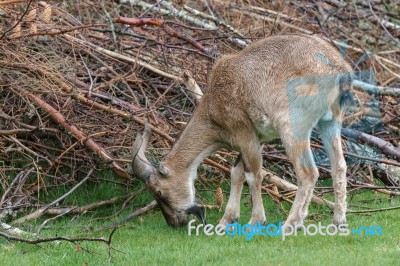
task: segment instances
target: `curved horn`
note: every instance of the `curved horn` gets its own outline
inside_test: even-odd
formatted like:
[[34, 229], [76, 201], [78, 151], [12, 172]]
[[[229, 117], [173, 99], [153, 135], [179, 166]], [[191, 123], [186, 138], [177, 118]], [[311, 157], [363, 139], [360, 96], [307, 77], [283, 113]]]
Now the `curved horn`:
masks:
[[132, 170], [133, 174], [141, 180], [145, 182], [150, 175], [153, 169], [153, 167], [145, 156], [144, 152], [145, 152], [151, 132], [150, 127], [146, 119], [145, 126], [143, 136], [139, 132], [137, 135], [133, 147]]

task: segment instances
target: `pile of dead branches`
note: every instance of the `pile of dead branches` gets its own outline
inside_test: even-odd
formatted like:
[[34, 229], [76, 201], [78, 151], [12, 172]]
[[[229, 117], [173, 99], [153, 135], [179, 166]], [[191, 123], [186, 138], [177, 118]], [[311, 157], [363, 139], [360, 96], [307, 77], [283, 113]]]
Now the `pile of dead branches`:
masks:
[[[75, 4], [57, 2], [8, 0], [0, 3], [0, 220], [6, 224], [21, 225], [46, 214], [56, 216], [83, 212], [119, 202], [124, 208], [134, 199], [141, 186], [130, 174], [130, 167], [132, 138], [143, 129], [145, 118], [150, 122], [153, 133], [149, 157], [160, 159], [167, 153], [189, 119], [206, 86], [208, 74], [215, 60], [222, 54], [238, 51], [252, 42], [272, 34], [294, 33], [319, 34], [341, 50], [345, 59], [353, 65], [357, 73], [355, 97], [356, 101], [345, 119], [347, 127], [343, 132], [346, 154], [349, 161], [349, 185], [357, 188], [369, 188], [392, 196], [399, 194], [400, 182], [400, 101], [400, 52], [399, 47], [400, 25], [399, 7], [389, 2], [375, 1], [366, 4], [362, 1], [292, 1], [288, 3], [281, 1], [204, 1], [79, 1]], [[293, 170], [285, 155], [280, 142], [265, 146], [264, 155], [266, 163], [266, 183], [263, 190], [278, 202], [285, 201], [290, 202], [297, 187]], [[130, 185], [135, 193], [98, 202], [90, 202], [85, 206], [63, 206], [58, 204], [87, 180], [94, 182], [115, 182], [123, 186]], [[221, 205], [222, 183], [237, 153], [223, 150], [206, 160], [199, 179], [207, 189], [217, 190], [217, 205]], [[42, 202], [38, 196], [42, 190], [54, 189], [62, 186], [68, 187], [68, 193], [53, 202]], [[330, 175], [317, 133], [312, 146], [324, 179]], [[100, 177], [107, 168], [122, 180], [108, 180]], [[331, 205], [328, 201], [315, 196], [314, 202]], [[205, 178], [206, 174], [216, 176], [210, 179]], [[277, 173], [269, 171], [271, 164]]]

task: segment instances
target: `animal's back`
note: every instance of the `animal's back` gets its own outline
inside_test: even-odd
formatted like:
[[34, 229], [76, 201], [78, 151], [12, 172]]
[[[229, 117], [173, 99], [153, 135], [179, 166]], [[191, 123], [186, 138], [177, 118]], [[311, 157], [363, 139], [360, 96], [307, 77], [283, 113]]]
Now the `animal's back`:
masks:
[[[254, 126], [259, 127], [270, 122], [275, 126], [282, 117], [290, 116], [293, 111], [297, 113], [302, 110], [313, 113], [316, 117], [310, 117], [311, 120], [316, 120], [318, 115], [322, 116], [332, 103], [332, 99], [337, 99], [340, 94], [339, 86], [333, 86], [338, 83], [338, 78], [341, 73], [351, 73], [352, 69], [339, 52], [329, 44], [317, 36], [292, 34], [288, 35], [278, 35], [269, 37], [252, 44], [237, 54], [224, 56], [215, 64], [204, 99], [207, 103], [210, 114], [221, 125], [231, 129], [233, 123], [240, 124], [242, 120], [250, 119]], [[234, 118], [234, 122], [226, 121], [227, 114]], [[314, 104], [318, 101], [322, 104]], [[307, 108], [315, 109], [307, 111]]]

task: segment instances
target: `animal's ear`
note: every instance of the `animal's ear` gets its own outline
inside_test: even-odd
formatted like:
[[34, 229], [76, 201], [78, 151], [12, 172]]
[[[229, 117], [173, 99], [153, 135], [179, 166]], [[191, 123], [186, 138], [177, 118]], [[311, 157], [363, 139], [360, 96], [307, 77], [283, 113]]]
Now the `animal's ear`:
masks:
[[170, 173], [170, 170], [166, 167], [164, 166], [162, 162], [160, 162], [159, 166], [157, 170], [158, 170], [162, 177], [168, 177]]
[[149, 178], [153, 170], [152, 166], [146, 157], [145, 153], [151, 132], [150, 126], [146, 120], [145, 123], [145, 129], [143, 134], [138, 133], [133, 145], [132, 150], [132, 173], [137, 177], [144, 182]]

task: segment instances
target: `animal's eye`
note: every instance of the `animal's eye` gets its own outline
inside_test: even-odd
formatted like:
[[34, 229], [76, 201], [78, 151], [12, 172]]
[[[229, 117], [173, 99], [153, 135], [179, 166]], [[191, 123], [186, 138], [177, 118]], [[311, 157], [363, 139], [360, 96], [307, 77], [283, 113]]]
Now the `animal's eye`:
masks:
[[162, 196], [162, 192], [159, 190], [156, 191], [157, 195], [157, 196], [161, 197]]

